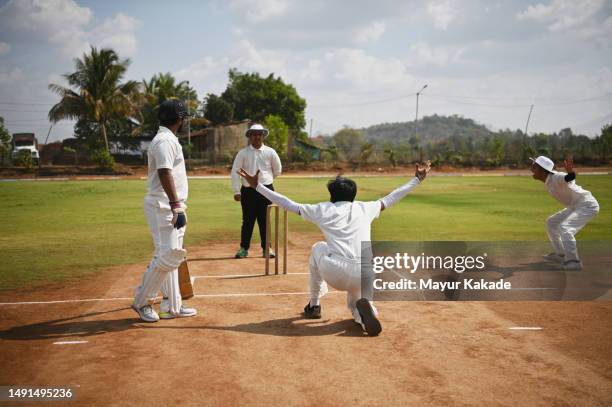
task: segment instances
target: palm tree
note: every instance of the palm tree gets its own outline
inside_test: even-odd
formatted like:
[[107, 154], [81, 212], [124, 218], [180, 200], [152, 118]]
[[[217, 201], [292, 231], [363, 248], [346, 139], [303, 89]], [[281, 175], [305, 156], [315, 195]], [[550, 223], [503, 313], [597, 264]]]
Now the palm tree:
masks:
[[163, 102], [164, 100], [176, 98], [185, 101], [197, 101], [197, 93], [189, 85], [188, 81], [184, 81], [178, 82], [171, 73], [158, 73], [151, 78], [148, 82], [143, 79], [143, 83], [146, 92], [154, 95], [157, 99], [157, 103]]
[[92, 46], [90, 54], [84, 54], [82, 59], [75, 59], [75, 72], [63, 75], [71, 87], [65, 87], [55, 84], [50, 84], [49, 89], [61, 97], [60, 101], [49, 110], [49, 119], [54, 123], [64, 119], [83, 119], [98, 122], [106, 149], [110, 153], [107, 135], [107, 124], [109, 120], [119, 118], [126, 118], [138, 112], [138, 105], [140, 100], [139, 83], [134, 81], [121, 82], [130, 63], [129, 59], [120, 60], [117, 54], [111, 49], [98, 49]]
[[143, 99], [142, 113], [144, 118], [143, 129], [143, 133], [155, 133], [157, 126], [157, 106], [164, 101], [170, 99], [178, 99], [189, 105], [190, 112], [195, 112], [198, 105], [197, 92], [190, 87], [188, 81], [180, 81], [179, 83], [171, 73], [157, 73], [149, 80], [142, 79]]

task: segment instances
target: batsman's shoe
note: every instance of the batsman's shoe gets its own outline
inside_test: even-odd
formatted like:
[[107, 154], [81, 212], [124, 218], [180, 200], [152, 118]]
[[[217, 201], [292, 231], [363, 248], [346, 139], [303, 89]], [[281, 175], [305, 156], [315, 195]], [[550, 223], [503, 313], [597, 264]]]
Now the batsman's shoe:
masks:
[[169, 319], [178, 318], [191, 317], [197, 315], [197, 310], [194, 308], [189, 308], [182, 305], [181, 306], [179, 314], [177, 315], [170, 313], [170, 306], [168, 301], [165, 297], [160, 304], [160, 311], [159, 315], [160, 319]]
[[[271, 259], [275, 258], [275, 253], [271, 248], [269, 251], [269, 256]], [[265, 250], [263, 250], [262, 253], [262, 257], [266, 258], [265, 254]]]
[[321, 317], [321, 306], [311, 306], [309, 301], [309, 303], [304, 307], [304, 316], [309, 319], [320, 319]]
[[561, 255], [553, 252], [543, 256], [543, 257], [545, 260], [554, 262], [559, 263], [563, 263], [564, 261], [564, 255]]
[[375, 312], [372, 306], [368, 300], [364, 298], [361, 299], [355, 304], [361, 318], [362, 326], [368, 334], [370, 336], [377, 336], [382, 330], [381, 324], [376, 317]]
[[159, 318], [162, 319], [170, 319], [179, 318], [192, 317], [197, 315], [197, 310], [194, 308], [190, 308], [182, 306], [181, 307], [180, 311], [178, 315], [173, 314], [168, 311], [161, 311], [160, 309]]
[[583, 269], [582, 263], [578, 260], [570, 260], [563, 263], [563, 269], [566, 271], [579, 271]]
[[236, 260], [237, 259], [246, 258], [248, 255], [248, 251], [245, 249], [241, 247], [235, 255]]
[[139, 308], [134, 305], [136, 304], [132, 304], [132, 309], [137, 312], [141, 320], [145, 322], [155, 322], [159, 321], [160, 317], [159, 316], [152, 307], [152, 306], [148, 304], [144, 306]]

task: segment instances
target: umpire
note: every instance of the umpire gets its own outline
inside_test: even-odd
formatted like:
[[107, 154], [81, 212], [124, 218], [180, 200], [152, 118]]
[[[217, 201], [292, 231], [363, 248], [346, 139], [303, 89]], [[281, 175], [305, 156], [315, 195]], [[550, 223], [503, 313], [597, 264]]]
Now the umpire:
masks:
[[[259, 180], [267, 188], [274, 190], [273, 183], [274, 179], [281, 174], [282, 168], [280, 158], [274, 149], [263, 144], [264, 139], [268, 134], [268, 130], [259, 124], [254, 124], [244, 133], [249, 141], [249, 145], [238, 152], [234, 161], [231, 173], [233, 191], [235, 201], [241, 202], [242, 212], [241, 243], [235, 258], [247, 258], [255, 222], [257, 221], [259, 229], [263, 254], [265, 255], [266, 227], [266, 208], [271, 202], [253, 188], [249, 186], [248, 182], [241, 178], [237, 173], [241, 168], [251, 174], [259, 173]], [[270, 257], [274, 257], [275, 253], [270, 249]]]

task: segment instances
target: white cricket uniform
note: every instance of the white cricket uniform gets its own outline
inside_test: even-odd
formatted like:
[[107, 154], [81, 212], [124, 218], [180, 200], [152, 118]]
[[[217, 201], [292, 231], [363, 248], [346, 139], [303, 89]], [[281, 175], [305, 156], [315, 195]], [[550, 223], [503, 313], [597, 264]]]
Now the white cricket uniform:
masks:
[[371, 289], [373, 276], [371, 268], [371, 246], [365, 246], [366, 253], [362, 253], [362, 242], [371, 243], [371, 224], [373, 220], [379, 217], [381, 210], [381, 201], [365, 202], [355, 201], [353, 202], [324, 202], [313, 205], [303, 204], [299, 206], [300, 215], [306, 220], [315, 223], [325, 236], [325, 242], [318, 242], [313, 245], [309, 262], [310, 274], [310, 281], [311, 305], [319, 305], [320, 299], [328, 291], [327, 284], [339, 290], [347, 291], [347, 306], [352, 313], [356, 321], [360, 323], [361, 319], [355, 305], [360, 298], [366, 298], [372, 302], [372, 291], [362, 292], [362, 287]]
[[147, 192], [144, 202], [145, 214], [150, 228], [155, 248], [153, 258], [144, 275], [140, 286], [136, 288], [135, 305], [139, 307], [146, 305], [149, 300], [154, 299], [160, 289], [164, 297], [168, 298], [171, 314], [179, 314], [182, 302], [178, 281], [178, 267], [184, 258], [183, 239], [186, 228], [176, 229], [171, 223], [173, 216], [170, 206], [168, 197], [161, 184], [158, 173], [158, 169], [170, 169], [174, 182], [177, 196], [180, 201], [185, 202], [188, 196], [188, 185], [184, 158], [181, 146], [176, 136], [166, 127], [160, 126], [157, 134], [152, 141], [148, 150], [148, 175]]
[[327, 291], [327, 283], [338, 290], [347, 291], [347, 306], [351, 311], [355, 321], [363, 325], [355, 303], [363, 297], [369, 300], [375, 314], [379, 315], [372, 302], [374, 273], [372, 267], [371, 224], [380, 214], [382, 207], [389, 208], [397, 203], [421, 182], [417, 176], [379, 200], [368, 202], [324, 202], [317, 204], [299, 204], [280, 194], [270, 190], [260, 183], [257, 186], [257, 191], [273, 202], [289, 211], [300, 215], [306, 220], [315, 223], [324, 234], [326, 241], [313, 244], [309, 262], [310, 276], [310, 305], [319, 305], [320, 299]]
[[562, 210], [554, 214], [547, 219], [547, 232], [553, 249], [557, 254], [564, 255], [565, 261], [574, 260], [579, 260], [576, 243], [575, 236], [599, 211], [599, 205], [597, 201], [590, 192], [577, 185], [574, 180], [566, 182], [564, 178], [567, 174], [562, 172], [553, 172], [546, 177], [545, 186], [550, 195], [566, 207]]
[[280, 158], [273, 148], [263, 145], [258, 150], [251, 145], [248, 146], [239, 151], [234, 160], [231, 173], [233, 191], [235, 195], [240, 193], [241, 186], [249, 187], [248, 182], [243, 179], [239, 176], [238, 171], [242, 168], [248, 173], [254, 175], [259, 169], [259, 182], [265, 185], [269, 185], [273, 183], [274, 179], [280, 175], [282, 171], [282, 166]]

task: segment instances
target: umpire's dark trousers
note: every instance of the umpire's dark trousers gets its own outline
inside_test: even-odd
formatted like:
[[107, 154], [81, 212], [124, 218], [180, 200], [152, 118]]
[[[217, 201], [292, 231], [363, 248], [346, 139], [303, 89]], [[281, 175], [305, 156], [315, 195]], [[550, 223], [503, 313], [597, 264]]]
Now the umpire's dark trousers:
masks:
[[[242, 220], [241, 237], [241, 247], [249, 251], [250, 244], [255, 222], [257, 219], [261, 240], [261, 247], [265, 250], [266, 228], [266, 208], [271, 202], [253, 188], [241, 186], [241, 193]], [[264, 186], [270, 190], [274, 190], [273, 184]]]

